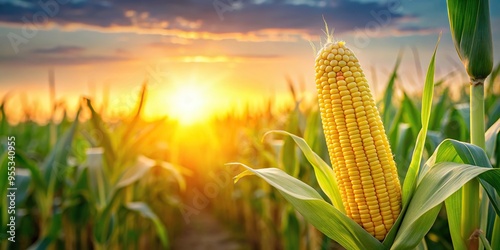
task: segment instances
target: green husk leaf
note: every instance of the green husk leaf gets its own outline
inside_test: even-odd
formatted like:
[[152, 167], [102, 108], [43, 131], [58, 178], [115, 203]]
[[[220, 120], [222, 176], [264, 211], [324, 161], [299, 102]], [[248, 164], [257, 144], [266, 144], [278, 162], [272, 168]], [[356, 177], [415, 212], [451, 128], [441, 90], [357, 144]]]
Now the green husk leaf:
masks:
[[466, 70], [472, 81], [479, 80], [484, 80], [491, 72], [493, 65], [493, 47], [489, 11], [489, 0], [447, 0], [450, 28], [455, 47], [460, 58]]

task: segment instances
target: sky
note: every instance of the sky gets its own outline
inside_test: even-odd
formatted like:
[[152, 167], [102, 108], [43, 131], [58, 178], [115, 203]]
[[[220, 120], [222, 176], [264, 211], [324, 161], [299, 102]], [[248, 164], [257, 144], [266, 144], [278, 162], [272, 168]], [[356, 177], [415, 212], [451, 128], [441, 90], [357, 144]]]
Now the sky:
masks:
[[[408, 91], [419, 91], [423, 85], [419, 67], [425, 72], [439, 34], [443, 36], [438, 50], [436, 76], [443, 76], [458, 69], [460, 73], [456, 81], [466, 81], [465, 74], [454, 48], [450, 34], [445, 0], [354, 0], [348, 1], [272, 0], [127, 0], [117, 1], [49, 0], [34, 1], [0, 0], [0, 97], [9, 93], [9, 110], [22, 110], [22, 103], [39, 111], [42, 115], [49, 112], [49, 69], [54, 69], [56, 96], [57, 100], [63, 100], [70, 106], [76, 106], [79, 96], [91, 96], [98, 106], [106, 102], [111, 110], [124, 111], [131, 109], [141, 85], [146, 79], [150, 80], [146, 115], [152, 117], [169, 114], [180, 119], [189, 112], [202, 116], [217, 112], [244, 107], [248, 102], [255, 106], [271, 97], [281, 101], [289, 98], [287, 78], [308, 93], [314, 93], [314, 50], [311, 43], [318, 47], [320, 39], [324, 37], [324, 19], [334, 31], [334, 38], [346, 41], [360, 61], [376, 95], [380, 93], [401, 49], [403, 53], [399, 86]], [[500, 5], [500, 1], [492, 0], [490, 6], [496, 65], [500, 60], [500, 24]]]

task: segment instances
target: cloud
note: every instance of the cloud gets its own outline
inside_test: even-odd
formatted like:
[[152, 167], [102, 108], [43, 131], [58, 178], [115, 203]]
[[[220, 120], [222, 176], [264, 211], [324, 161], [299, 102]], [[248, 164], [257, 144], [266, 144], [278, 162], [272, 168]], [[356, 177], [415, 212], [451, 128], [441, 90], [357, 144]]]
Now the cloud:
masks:
[[[21, 26], [31, 22], [41, 28], [57, 26], [63, 29], [87, 29], [108, 32], [129, 32], [167, 35], [184, 39], [231, 39], [253, 41], [280, 41], [295, 40], [299, 37], [307, 39], [321, 35], [324, 26], [322, 18], [324, 16], [329, 25], [334, 27], [337, 34], [347, 32], [356, 28], [363, 27], [370, 22], [376, 20], [376, 16], [380, 13], [389, 13], [393, 24], [406, 16], [396, 12], [390, 14], [388, 5], [372, 2], [331, 1], [287, 1], [283, 0], [267, 1], [233, 0], [171, 0], [167, 1], [153, 0], [138, 1], [134, 0], [97, 1], [93, 0], [83, 1], [71, 1], [66, 4], [59, 4], [54, 0], [48, 0], [27, 4], [16, 4], [12, 1], [0, 2], [0, 23], [10, 26], [14, 25]], [[50, 3], [43, 6], [39, 3]]]
[[126, 56], [106, 56], [99, 55], [73, 56], [64, 56], [60, 55], [56, 56], [49, 56], [44, 54], [35, 55], [25, 56], [0, 56], [0, 65], [17, 66], [48, 66], [46, 65], [59, 66], [84, 65], [106, 63], [124, 62], [129, 61], [134, 59]]
[[45, 48], [33, 49], [32, 52], [38, 54], [74, 54], [79, 53], [85, 51], [85, 48], [78, 46], [57, 46], [55, 47], [49, 48]]

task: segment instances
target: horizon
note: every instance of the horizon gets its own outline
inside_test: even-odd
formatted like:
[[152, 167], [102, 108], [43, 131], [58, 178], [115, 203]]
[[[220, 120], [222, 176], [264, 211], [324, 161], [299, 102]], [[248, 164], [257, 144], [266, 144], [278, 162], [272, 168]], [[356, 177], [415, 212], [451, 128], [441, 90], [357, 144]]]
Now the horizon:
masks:
[[[90, 96], [99, 104], [105, 103], [117, 113], [132, 110], [129, 104], [144, 81], [149, 79], [150, 89], [145, 117], [153, 118], [169, 115], [179, 120], [193, 120], [195, 116], [206, 116], [243, 108], [247, 105], [258, 106], [261, 101], [272, 97], [277, 103], [290, 102], [288, 81], [293, 81], [295, 89], [303, 89], [306, 95], [314, 95], [313, 69], [314, 53], [309, 43], [319, 44], [324, 29], [323, 18], [334, 31], [335, 39], [346, 41], [359, 58], [376, 97], [382, 91], [400, 50], [404, 50], [397, 85], [406, 92], [419, 92], [423, 84], [423, 76], [439, 33], [443, 32], [436, 63], [436, 80], [458, 71], [447, 80], [466, 82], [466, 74], [456, 54], [449, 31], [445, 1], [435, 3], [431, 1], [334, 1], [234, 1], [230, 4], [222, 0], [211, 3], [196, 0], [166, 2], [148, 1], [143, 3], [127, 2], [48, 1], [43, 5], [14, 0], [0, 2], [0, 28], [2, 43], [0, 50], [1, 97], [13, 92], [13, 97], [9, 104], [11, 112], [20, 114], [24, 102], [50, 114], [50, 84], [54, 85], [56, 101], [63, 100], [74, 106], [81, 96]], [[493, 1], [490, 6], [492, 23], [500, 22], [500, 3]], [[500, 26], [493, 25], [494, 50], [500, 51]], [[47, 73], [54, 69], [54, 76], [51, 81]], [[500, 55], [495, 53], [495, 65], [499, 62]]]

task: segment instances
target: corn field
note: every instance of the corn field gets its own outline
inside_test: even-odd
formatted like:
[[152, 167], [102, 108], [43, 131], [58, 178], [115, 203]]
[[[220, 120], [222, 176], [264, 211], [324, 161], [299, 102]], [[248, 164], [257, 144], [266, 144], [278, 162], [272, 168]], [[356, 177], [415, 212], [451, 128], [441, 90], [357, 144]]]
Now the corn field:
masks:
[[[355, 49], [325, 28], [326, 36], [316, 50], [310, 66], [317, 92], [312, 94], [297, 88], [297, 83], [287, 78], [291, 103], [285, 107], [269, 97], [264, 108], [228, 112], [188, 127], [169, 117], [152, 120], [144, 119], [144, 108], [148, 103], [149, 86], [147, 78], [135, 99], [133, 112], [110, 117], [106, 105], [92, 96], [81, 97], [75, 112], [62, 101], [52, 99], [50, 117], [46, 123], [39, 123], [36, 108], [25, 108], [19, 122], [12, 122], [8, 108], [12, 95], [4, 95], [0, 105], [0, 223], [0, 249], [287, 249], [500, 249], [500, 64], [494, 65], [488, 0], [469, 1], [447, 0], [451, 34], [458, 56], [465, 66], [455, 71], [467, 73], [471, 80], [459, 82], [451, 74], [440, 79], [435, 78], [436, 56], [442, 34], [437, 38], [433, 56], [425, 59], [428, 63], [422, 91], [406, 92], [402, 78], [401, 61], [408, 53], [400, 53], [378, 99], [372, 93], [373, 87], [363, 72], [370, 66], [357, 58], [364, 50]], [[205, 230], [219, 231], [222, 226], [233, 244], [226, 248], [215, 239], [198, 234], [200, 219], [208, 216], [220, 223]]]

